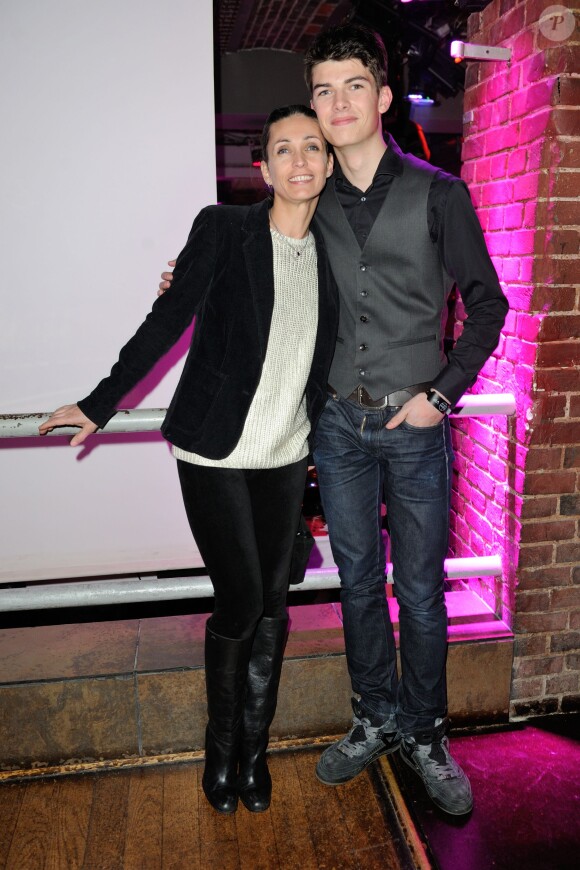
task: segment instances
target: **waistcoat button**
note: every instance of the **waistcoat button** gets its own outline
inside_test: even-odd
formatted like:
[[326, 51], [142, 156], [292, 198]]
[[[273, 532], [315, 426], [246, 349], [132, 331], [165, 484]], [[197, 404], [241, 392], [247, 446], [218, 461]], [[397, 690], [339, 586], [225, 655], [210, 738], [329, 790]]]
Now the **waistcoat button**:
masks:
[[366, 315], [361, 315], [360, 317], [360, 321], [364, 323], [367, 323], [369, 319]]

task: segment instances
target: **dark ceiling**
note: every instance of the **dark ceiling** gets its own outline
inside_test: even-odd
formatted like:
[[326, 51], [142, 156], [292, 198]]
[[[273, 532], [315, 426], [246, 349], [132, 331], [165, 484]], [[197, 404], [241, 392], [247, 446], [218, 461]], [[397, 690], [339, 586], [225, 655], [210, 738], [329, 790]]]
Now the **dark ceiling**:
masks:
[[452, 96], [463, 88], [463, 66], [454, 64], [449, 55], [449, 45], [452, 39], [464, 39], [468, 15], [484, 8], [491, 0], [413, 0], [405, 3], [398, 0], [215, 0], [216, 51], [222, 53], [264, 48], [302, 53], [316, 35], [333, 24], [348, 22], [365, 24], [380, 32], [388, 49], [391, 67], [390, 85], [400, 91], [419, 88], [437, 98]]

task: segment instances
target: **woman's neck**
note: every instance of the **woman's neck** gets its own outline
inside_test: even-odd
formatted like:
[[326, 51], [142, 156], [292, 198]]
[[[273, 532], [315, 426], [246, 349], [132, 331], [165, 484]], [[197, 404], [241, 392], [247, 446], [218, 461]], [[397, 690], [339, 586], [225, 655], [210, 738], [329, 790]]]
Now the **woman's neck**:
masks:
[[275, 198], [272, 206], [270, 210], [270, 221], [274, 229], [286, 236], [297, 239], [302, 239], [308, 234], [309, 228], [318, 200], [301, 203], [296, 206], [291, 207]]

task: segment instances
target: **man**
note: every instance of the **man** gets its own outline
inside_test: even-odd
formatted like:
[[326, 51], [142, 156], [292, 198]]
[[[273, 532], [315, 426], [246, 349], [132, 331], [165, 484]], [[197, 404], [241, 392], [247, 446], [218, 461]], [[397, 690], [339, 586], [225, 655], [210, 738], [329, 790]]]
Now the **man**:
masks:
[[[399, 749], [402, 758], [421, 777], [433, 802], [451, 815], [466, 815], [473, 806], [470, 782], [448, 750], [446, 684], [447, 620], [443, 582], [443, 565], [447, 550], [452, 458], [448, 415], [497, 345], [507, 308], [464, 182], [412, 157], [403, 155], [392, 138], [383, 139], [381, 118], [393, 98], [387, 82], [387, 56], [380, 36], [364, 28], [346, 24], [321, 33], [306, 53], [306, 80], [322, 131], [335, 150], [335, 168], [316, 212], [339, 288], [341, 313], [337, 345], [329, 379], [329, 397], [314, 437], [314, 455], [333, 556], [339, 569], [346, 655], [353, 691], [353, 726], [347, 735], [324, 751], [315, 770], [319, 779], [330, 786], [349, 781], [380, 756]], [[380, 508], [385, 495], [393, 564], [394, 590], [399, 607], [401, 680], [397, 673], [395, 641], [384, 588], [385, 557]], [[447, 361], [443, 354], [447, 296], [456, 282], [468, 315], [462, 334]]]
[[[379, 36], [365, 29], [347, 25], [329, 30], [317, 38], [306, 53], [306, 79], [323, 133], [334, 148], [337, 166], [319, 203], [316, 218], [324, 234], [332, 268], [339, 286], [341, 310], [338, 341], [330, 374], [330, 396], [315, 434], [314, 455], [333, 554], [339, 569], [347, 661], [355, 694], [353, 726], [349, 734], [325, 751], [317, 766], [318, 779], [330, 785], [348, 781], [377, 757], [400, 748], [401, 757], [422, 777], [432, 801], [447, 812], [461, 816], [473, 808], [469, 780], [450, 754], [445, 734], [447, 621], [443, 584], [443, 564], [447, 551], [452, 455], [447, 414], [472, 382], [497, 343], [507, 308], [465, 185], [460, 181], [400, 151], [390, 136], [385, 143], [380, 120], [393, 98], [386, 84], [387, 57]], [[384, 588], [385, 555], [382, 540], [380, 510], [384, 489], [392, 551], [394, 590], [399, 607], [401, 681], [397, 679], [395, 644]], [[456, 281], [469, 317], [448, 362], [442, 354], [447, 295]]]

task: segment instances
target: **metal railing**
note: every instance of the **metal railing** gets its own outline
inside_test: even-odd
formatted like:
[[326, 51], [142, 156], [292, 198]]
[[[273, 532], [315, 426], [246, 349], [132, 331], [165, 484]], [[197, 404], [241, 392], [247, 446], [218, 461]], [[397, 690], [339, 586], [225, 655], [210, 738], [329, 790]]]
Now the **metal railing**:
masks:
[[[166, 413], [166, 409], [125, 409], [117, 412], [98, 434], [113, 434], [147, 432], [159, 430]], [[512, 415], [515, 411], [515, 399], [512, 393], [467, 395], [461, 399], [452, 416], [461, 418], [477, 416]], [[21, 414], [0, 414], [0, 438], [40, 437], [38, 433], [38, 426], [51, 415], [46, 412]], [[71, 427], [61, 427], [47, 434], [61, 436], [75, 433], [79, 429]]]
[[[213, 597], [213, 590], [209, 576], [181, 577], [168, 578], [152, 575], [142, 577], [99, 580], [66, 581], [48, 584], [42, 583], [19, 587], [0, 587], [0, 611], [7, 612], [84, 606], [117, 605], [141, 602], [162, 601]], [[459, 580], [472, 577], [499, 576], [502, 571], [500, 556], [484, 557], [452, 558], [445, 560], [445, 572], [447, 579]], [[308, 569], [303, 583], [290, 587], [290, 591], [310, 591], [339, 588], [338, 568], [334, 567]], [[387, 582], [392, 582], [392, 563], [387, 563]]]
[[[213, 590], [208, 576], [167, 577], [150, 575], [141, 577], [81, 580], [13, 586], [6, 584], [0, 585], [0, 610], [5, 612], [70, 607], [105, 605], [213, 597]], [[107, 434], [150, 432], [159, 430], [167, 409], [131, 409], [118, 411], [101, 432]], [[515, 411], [515, 398], [511, 393], [488, 395], [469, 395], [463, 397], [453, 415], [460, 418], [477, 416], [512, 415]], [[500, 556], [493, 555], [485, 557], [451, 558], [445, 561], [445, 575], [450, 580], [501, 575], [502, 568]], [[0, 438], [40, 437], [37, 426], [51, 415], [42, 412], [24, 414], [0, 415]], [[289, 589], [301, 591], [339, 588], [338, 570], [335, 566], [307, 569], [304, 582]], [[73, 434], [79, 429], [62, 427], [49, 434], [59, 436]], [[392, 582], [392, 564], [386, 566], [387, 582]]]

